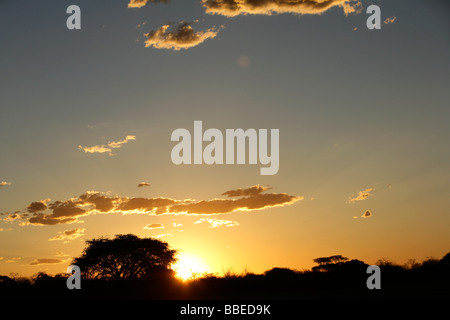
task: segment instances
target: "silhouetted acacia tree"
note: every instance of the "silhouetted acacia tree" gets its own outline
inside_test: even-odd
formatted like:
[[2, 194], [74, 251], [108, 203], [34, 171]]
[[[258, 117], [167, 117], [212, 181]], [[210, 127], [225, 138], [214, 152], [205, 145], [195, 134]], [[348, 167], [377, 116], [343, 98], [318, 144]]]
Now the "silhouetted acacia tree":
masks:
[[81, 256], [74, 259], [72, 263], [80, 267], [83, 277], [90, 278], [119, 279], [133, 279], [146, 277], [157, 271], [167, 271], [172, 263], [176, 261], [175, 255], [177, 250], [172, 250], [166, 242], [151, 238], [140, 238], [132, 234], [125, 235], [116, 235], [114, 239], [103, 238], [103, 237], [86, 241], [86, 246]]
[[347, 257], [343, 257], [342, 255], [335, 255], [334, 256], [324, 257], [320, 257], [312, 260], [316, 263], [319, 265], [312, 268], [313, 271], [329, 271], [349, 260]]

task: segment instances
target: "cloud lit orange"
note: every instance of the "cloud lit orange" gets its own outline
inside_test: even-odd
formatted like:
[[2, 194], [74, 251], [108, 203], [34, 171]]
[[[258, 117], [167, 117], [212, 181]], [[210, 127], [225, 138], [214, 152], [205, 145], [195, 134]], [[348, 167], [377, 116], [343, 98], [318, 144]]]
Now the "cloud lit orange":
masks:
[[79, 196], [64, 201], [59, 200], [46, 204], [42, 202], [32, 202], [23, 212], [19, 211], [13, 215], [9, 215], [3, 220], [7, 221], [22, 220], [21, 225], [47, 225], [66, 224], [80, 222], [79, 218], [93, 214], [110, 214], [114, 213], [129, 214], [133, 213], [154, 215], [165, 214], [188, 214], [201, 215], [230, 213], [238, 211], [251, 211], [274, 207], [289, 205], [303, 199], [303, 197], [290, 195], [283, 193], [263, 193], [270, 188], [257, 185], [249, 188], [229, 190], [221, 194], [229, 197], [227, 199], [193, 200], [177, 200], [163, 197], [149, 198], [130, 198], [111, 195], [94, 191], [89, 191]]
[[145, 34], [146, 38], [145, 45], [147, 47], [153, 47], [159, 49], [172, 49], [177, 51], [183, 49], [187, 49], [198, 45], [204, 42], [205, 40], [215, 38], [218, 33], [218, 29], [212, 28], [202, 31], [194, 31], [194, 30], [189, 22], [184, 22], [176, 25], [164, 25], [158, 29], [149, 33]]
[[246, 15], [250, 14], [255, 15], [267, 15], [287, 13], [296, 14], [320, 14], [336, 6], [342, 7], [346, 14], [360, 11], [361, 4], [359, 1], [351, 0], [262, 0], [258, 1], [248, 0], [202, 0], [202, 5], [205, 7], [206, 13], [213, 14], [217, 14], [229, 17], [234, 17], [240, 15]]

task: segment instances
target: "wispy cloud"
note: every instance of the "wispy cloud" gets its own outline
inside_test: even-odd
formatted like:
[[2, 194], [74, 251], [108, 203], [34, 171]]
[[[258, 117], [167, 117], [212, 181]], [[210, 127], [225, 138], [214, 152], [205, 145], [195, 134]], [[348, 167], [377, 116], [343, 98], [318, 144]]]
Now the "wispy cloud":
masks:
[[21, 257], [13, 257], [5, 261], [5, 263], [13, 263], [17, 262], [23, 258]]
[[20, 211], [17, 212], [12, 214], [8, 214], [6, 218], [3, 218], [3, 221], [7, 222], [11, 222], [15, 220], [19, 220], [28, 217], [28, 214], [20, 214]]
[[41, 258], [33, 261], [30, 265], [39, 265], [56, 264], [63, 263], [65, 260], [49, 258]]
[[152, 237], [159, 239], [165, 237], [172, 237], [173, 235], [169, 233], [164, 233], [166, 234], [159, 234]]
[[259, 194], [265, 191], [270, 189], [269, 187], [259, 186], [261, 185], [257, 185], [249, 188], [241, 189], [241, 188], [233, 190], [229, 190], [221, 194], [229, 197], [248, 196], [254, 196]]
[[112, 149], [115, 149], [120, 148], [125, 144], [132, 140], [136, 140], [136, 136], [130, 135], [128, 135], [124, 140], [118, 141], [113, 141], [109, 142], [107, 145], [97, 145], [89, 147], [84, 147], [80, 145], [77, 148], [82, 150], [86, 153], [106, 153], [111, 156], [115, 155], [112, 153]]
[[144, 226], [144, 229], [150, 230], [157, 229], [162, 229], [165, 227], [162, 224], [158, 223], [154, 223], [152, 224], [146, 224], [148, 225]]
[[60, 257], [66, 257], [70, 256], [70, 255], [63, 252], [59, 252], [61, 251], [57, 252], [56, 251], [55, 256]]
[[208, 223], [210, 228], [214, 228], [223, 226], [228, 227], [232, 227], [237, 226], [240, 224], [239, 223], [235, 221], [219, 219], [209, 218], [202, 218], [193, 223], [195, 224], [199, 224], [204, 222]]
[[359, 13], [362, 9], [361, 2], [356, 0], [257, 0], [202, 0], [202, 4], [205, 8], [206, 13], [211, 14], [216, 14], [230, 17], [234, 17], [240, 15], [267, 15], [288, 13], [301, 15], [310, 14], [321, 14], [333, 7], [341, 7], [346, 14], [355, 13]]
[[158, 29], [145, 34], [146, 39], [145, 44], [146, 47], [152, 47], [160, 49], [170, 49], [178, 51], [179, 50], [194, 47], [204, 42], [205, 40], [215, 38], [220, 30], [214, 27], [203, 31], [194, 31], [193, 27], [191, 26], [192, 22], [183, 22], [178, 24], [171, 24], [164, 25]]
[[130, 0], [130, 2], [128, 4], [128, 8], [140, 8], [146, 5], [150, 2], [151, 3], [168, 3], [171, 1], [169, 0]]
[[349, 203], [353, 203], [357, 201], [361, 201], [366, 199], [371, 196], [372, 196], [371, 192], [375, 191], [374, 190], [373, 188], [368, 188], [362, 191], [359, 191], [357, 196], [353, 196], [355, 197], [349, 199]]
[[137, 187], [141, 187], [150, 186], [150, 184], [146, 182], [142, 182], [138, 184]]
[[390, 24], [394, 23], [397, 19], [396, 16], [391, 16], [393, 17], [389, 17], [385, 19], [383, 23], [386, 24]]
[[84, 228], [77, 228], [70, 230], [66, 230], [62, 232], [59, 232], [59, 234], [49, 239], [49, 241], [63, 241], [66, 243], [72, 240], [74, 240], [82, 236], [85, 230]]

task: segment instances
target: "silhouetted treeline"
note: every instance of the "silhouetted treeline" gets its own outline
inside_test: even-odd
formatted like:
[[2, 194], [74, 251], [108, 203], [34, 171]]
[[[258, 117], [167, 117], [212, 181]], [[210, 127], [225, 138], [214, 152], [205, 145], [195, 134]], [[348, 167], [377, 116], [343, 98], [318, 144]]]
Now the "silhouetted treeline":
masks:
[[177, 299], [325, 299], [386, 299], [450, 299], [450, 252], [441, 259], [428, 259], [422, 262], [409, 261], [407, 265], [399, 265], [381, 259], [377, 263], [381, 271], [381, 290], [369, 290], [366, 285], [367, 278], [371, 275], [366, 273], [368, 264], [358, 260], [350, 260], [341, 256], [319, 258], [314, 260], [318, 265], [311, 270], [297, 271], [285, 268], [274, 268], [262, 274], [245, 273], [235, 274], [229, 272], [222, 276], [207, 275], [185, 282], [176, 278], [171, 270], [157, 271], [144, 279], [108, 279], [81, 279], [81, 290], [69, 290], [66, 286], [67, 274], [49, 275], [41, 272], [30, 278], [0, 276], [0, 298], [5, 299], [154, 299], [172, 300]]

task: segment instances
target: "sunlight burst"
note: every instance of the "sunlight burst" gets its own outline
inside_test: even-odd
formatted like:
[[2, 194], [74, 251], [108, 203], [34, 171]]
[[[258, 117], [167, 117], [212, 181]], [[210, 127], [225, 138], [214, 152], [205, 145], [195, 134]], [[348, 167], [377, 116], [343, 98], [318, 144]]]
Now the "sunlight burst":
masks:
[[208, 271], [208, 267], [201, 259], [194, 255], [187, 253], [180, 253], [178, 256], [178, 261], [171, 268], [176, 272], [176, 276], [184, 281], [194, 278]]

